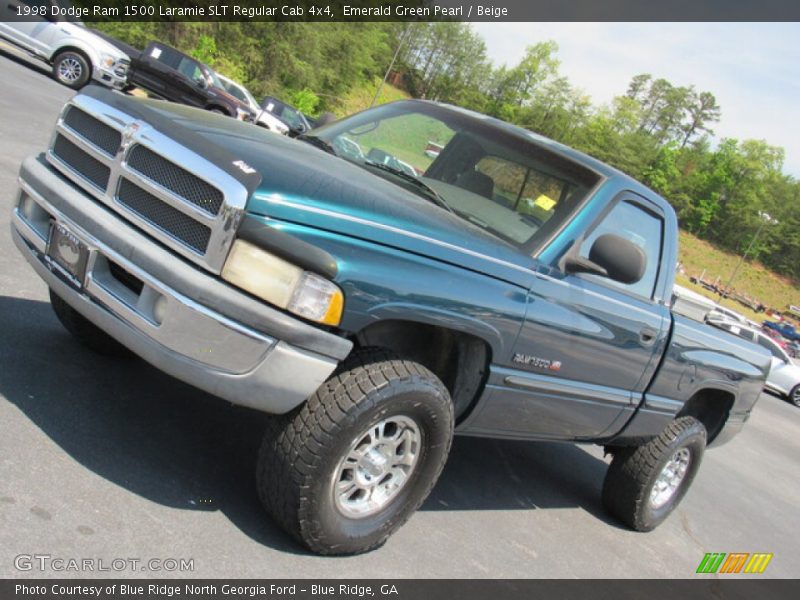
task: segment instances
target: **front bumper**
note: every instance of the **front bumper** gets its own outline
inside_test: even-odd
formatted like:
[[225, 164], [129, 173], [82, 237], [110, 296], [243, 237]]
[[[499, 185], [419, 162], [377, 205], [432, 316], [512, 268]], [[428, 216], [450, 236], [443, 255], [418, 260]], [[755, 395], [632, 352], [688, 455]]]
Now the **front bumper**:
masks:
[[[40, 277], [75, 310], [148, 362], [175, 377], [229, 401], [271, 413], [284, 414], [304, 401], [327, 379], [352, 346], [350, 342], [274, 310], [177, 257], [72, 186], [39, 157], [27, 159], [20, 170], [20, 194], [12, 215], [11, 225], [13, 241]], [[85, 276], [78, 287], [47, 258], [47, 243], [51, 224], [55, 219], [90, 249]]]
[[116, 66], [109, 68], [96, 66], [93, 70], [92, 77], [94, 80], [102, 84], [117, 90], [123, 89], [127, 84], [127, 69], [125, 69], [123, 75], [123, 70]]

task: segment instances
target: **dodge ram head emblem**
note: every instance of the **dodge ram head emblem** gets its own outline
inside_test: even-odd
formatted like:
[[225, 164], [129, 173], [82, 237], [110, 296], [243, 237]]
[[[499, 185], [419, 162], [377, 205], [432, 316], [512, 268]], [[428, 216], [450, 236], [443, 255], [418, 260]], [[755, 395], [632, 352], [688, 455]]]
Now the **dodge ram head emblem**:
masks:
[[131, 142], [134, 136], [140, 128], [140, 124], [137, 122], [132, 122], [125, 127], [122, 131], [122, 148], [126, 148]]

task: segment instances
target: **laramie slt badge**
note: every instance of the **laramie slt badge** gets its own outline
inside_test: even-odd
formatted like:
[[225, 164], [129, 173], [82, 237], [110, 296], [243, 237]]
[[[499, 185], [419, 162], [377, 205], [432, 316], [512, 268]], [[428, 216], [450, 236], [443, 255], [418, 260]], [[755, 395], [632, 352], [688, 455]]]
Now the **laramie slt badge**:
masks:
[[550, 360], [519, 353], [515, 353], [512, 359], [514, 363], [520, 364], [529, 367], [545, 369], [553, 371], [559, 371], [563, 364], [559, 361], [552, 361]]

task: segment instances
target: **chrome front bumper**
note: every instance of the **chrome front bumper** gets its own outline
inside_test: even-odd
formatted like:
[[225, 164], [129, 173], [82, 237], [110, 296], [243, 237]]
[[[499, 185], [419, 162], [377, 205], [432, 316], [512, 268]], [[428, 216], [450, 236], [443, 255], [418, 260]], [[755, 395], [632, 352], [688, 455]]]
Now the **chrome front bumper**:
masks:
[[[278, 331], [287, 331], [287, 317], [263, 306], [258, 329], [236, 320], [187, 296], [141, 265], [156, 260], [181, 283], [181, 270], [192, 271], [183, 275], [204, 278], [209, 298], [230, 297], [234, 314], [253, 310], [252, 299], [239, 292], [231, 292], [230, 287], [178, 258], [75, 189], [37, 159], [28, 159], [22, 166], [19, 195], [12, 214], [11, 229], [15, 244], [42, 279], [75, 310], [151, 364], [175, 377], [229, 401], [271, 413], [285, 413], [304, 401], [328, 378], [350, 347], [348, 342], [323, 331], [309, 333], [309, 325], [296, 321], [299, 341], [318, 349], [330, 341], [331, 356], [278, 339], [270, 330], [270, 317]], [[90, 249], [86, 274], [78, 287], [47, 258], [47, 242], [53, 220], [64, 226]], [[107, 232], [116, 231], [127, 239], [117, 240]], [[80, 219], [70, 217], [78, 210]], [[216, 287], [223, 287], [215, 297]]]
[[121, 76], [116, 72], [114, 68], [108, 68], [95, 66], [92, 72], [92, 79], [104, 85], [117, 90], [122, 90], [127, 84], [127, 75]]

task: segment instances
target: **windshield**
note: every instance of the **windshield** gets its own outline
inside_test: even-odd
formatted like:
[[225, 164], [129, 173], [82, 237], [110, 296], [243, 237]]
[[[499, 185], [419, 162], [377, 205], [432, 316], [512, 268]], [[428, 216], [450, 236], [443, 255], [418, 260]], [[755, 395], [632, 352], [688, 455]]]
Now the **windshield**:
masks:
[[208, 71], [208, 75], [210, 80], [210, 85], [222, 89], [226, 89], [222, 82], [214, 71], [207, 67]]
[[295, 129], [299, 127], [303, 129], [310, 129], [309, 125], [301, 113], [292, 108], [287, 106], [283, 110], [280, 115], [280, 118], [286, 122], [291, 128]]
[[228, 79], [219, 76], [223, 88], [229, 93], [242, 102], [252, 107], [257, 107], [258, 103], [248, 90], [244, 87]]
[[431, 188], [437, 195], [439, 202], [460, 217], [514, 245], [530, 248], [562, 224], [598, 181], [598, 176], [587, 169], [552, 152], [493, 121], [476, 115], [430, 103], [412, 101], [385, 105], [334, 123], [315, 132], [313, 136], [324, 142], [330, 151], [392, 182], [429, 197]]

